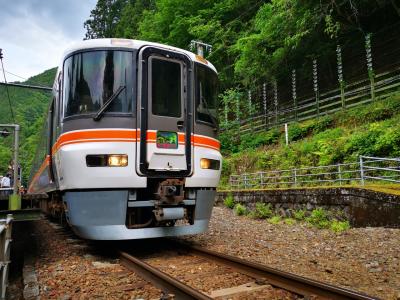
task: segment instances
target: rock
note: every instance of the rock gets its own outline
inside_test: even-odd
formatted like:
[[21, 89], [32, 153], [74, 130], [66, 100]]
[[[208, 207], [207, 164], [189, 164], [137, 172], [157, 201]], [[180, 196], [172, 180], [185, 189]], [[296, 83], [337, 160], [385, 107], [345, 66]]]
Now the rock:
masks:
[[32, 285], [34, 286], [28, 285], [27, 284], [24, 288], [23, 293], [24, 299], [31, 299], [39, 296], [39, 286], [37, 285]]
[[92, 262], [92, 265], [96, 268], [106, 268], [115, 267], [116, 265], [117, 264], [113, 264], [108, 262], [104, 262], [94, 261], [96, 262]]
[[70, 300], [71, 298], [71, 296], [67, 294], [63, 295], [63, 296], [58, 299], [60, 300]]

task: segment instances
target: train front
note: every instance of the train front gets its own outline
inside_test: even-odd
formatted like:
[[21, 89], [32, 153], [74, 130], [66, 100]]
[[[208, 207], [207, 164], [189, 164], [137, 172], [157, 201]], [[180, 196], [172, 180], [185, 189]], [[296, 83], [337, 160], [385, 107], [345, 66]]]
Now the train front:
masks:
[[70, 52], [63, 61], [62, 82], [62, 95], [60, 99], [60, 131], [51, 153], [54, 180], [58, 183], [68, 222], [79, 236], [89, 239], [104, 240], [136, 239], [201, 233], [207, 230], [221, 171], [220, 143], [216, 140], [217, 98], [217, 74], [213, 66], [204, 59], [186, 51], [161, 45], [128, 40], [118, 41], [110, 39], [101, 41], [105, 45], [99, 46], [99, 41], [85, 41], [83, 47]]

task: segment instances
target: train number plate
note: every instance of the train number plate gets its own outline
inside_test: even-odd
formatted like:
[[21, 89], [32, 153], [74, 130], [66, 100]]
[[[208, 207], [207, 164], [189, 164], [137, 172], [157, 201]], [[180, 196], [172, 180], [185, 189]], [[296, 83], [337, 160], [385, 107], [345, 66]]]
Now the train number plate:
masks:
[[157, 134], [157, 141], [156, 139], [157, 148], [172, 149], [177, 149], [178, 147], [178, 135], [176, 132], [158, 131]]

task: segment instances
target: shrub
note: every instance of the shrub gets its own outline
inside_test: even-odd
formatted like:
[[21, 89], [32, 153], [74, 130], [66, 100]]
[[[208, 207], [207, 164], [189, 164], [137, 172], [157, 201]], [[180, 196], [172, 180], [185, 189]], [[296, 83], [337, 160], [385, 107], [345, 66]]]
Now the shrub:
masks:
[[290, 124], [288, 127], [288, 133], [289, 141], [296, 141], [301, 139], [305, 137], [308, 133], [308, 128], [306, 127], [301, 127], [299, 124], [295, 123], [294, 124]]
[[350, 227], [349, 221], [339, 221], [335, 219], [331, 222], [330, 227], [330, 229], [335, 232], [338, 233], [348, 230]]
[[272, 217], [268, 219], [267, 218], [268, 223], [273, 224], [279, 224], [281, 221], [281, 217], [278, 215], [276, 215]]
[[287, 218], [284, 220], [285, 224], [290, 225], [294, 225], [296, 222], [296, 220], [292, 218]]
[[246, 215], [247, 213], [247, 208], [244, 206], [240, 204], [236, 204], [234, 207], [234, 208], [236, 215], [240, 216], [242, 215]]
[[235, 204], [235, 202], [233, 198], [232, 194], [230, 194], [225, 198], [224, 203], [224, 205], [229, 208], [231, 209], [234, 208]]
[[329, 228], [330, 223], [329, 220], [327, 211], [322, 208], [317, 208], [312, 211], [310, 216], [306, 218], [306, 222], [311, 225], [321, 229], [324, 228]]
[[306, 210], [297, 210], [299, 211], [294, 211], [293, 216], [295, 220], [301, 221], [305, 219], [306, 214]]
[[272, 211], [271, 206], [268, 202], [268, 204], [260, 202], [257, 202], [255, 206], [255, 216], [258, 218], [262, 218], [262, 219], [270, 217], [272, 215]]

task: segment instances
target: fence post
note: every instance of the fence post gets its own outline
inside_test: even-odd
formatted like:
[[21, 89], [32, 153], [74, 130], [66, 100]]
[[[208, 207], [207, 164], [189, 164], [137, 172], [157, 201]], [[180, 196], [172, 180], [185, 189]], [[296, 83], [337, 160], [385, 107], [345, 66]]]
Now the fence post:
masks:
[[338, 166], [338, 170], [339, 182], [340, 187], [342, 184], [342, 178], [341, 169], [341, 165], [340, 164], [336, 165]]
[[265, 129], [267, 129], [267, 102], [266, 87], [266, 83], [263, 83], [263, 101], [264, 117], [264, 121]]
[[260, 187], [263, 188], [264, 187], [263, 172], [258, 173], [260, 174]]
[[316, 104], [316, 108], [317, 116], [319, 116], [319, 96], [318, 79], [318, 70], [317, 59], [313, 59], [313, 87], [315, 94]]
[[297, 170], [296, 169], [292, 170], [294, 171], [294, 187], [297, 187]]
[[364, 157], [360, 156], [360, 169], [361, 185], [363, 186], [365, 185], [364, 176], [364, 169], [363, 162], [363, 158]]
[[365, 38], [366, 58], [367, 62], [368, 75], [370, 80], [370, 84], [371, 98], [372, 101], [375, 101], [375, 75], [373, 69], [372, 59], [371, 46], [371, 34], [367, 34], [365, 37]]
[[340, 45], [337, 45], [336, 54], [337, 52], [337, 61], [338, 75], [338, 79], [340, 87], [341, 97], [342, 108], [345, 108], [345, 103], [344, 88], [345, 84], [343, 78], [342, 59], [341, 49]]
[[296, 122], [297, 120], [297, 101], [296, 84], [296, 71], [294, 68], [292, 71], [292, 95], [294, 107], [295, 119]]
[[244, 179], [244, 189], [247, 189], [248, 184], [248, 180], [246, 172], [244, 175], [243, 173]]
[[274, 96], [274, 100], [275, 114], [275, 125], [279, 124], [278, 123], [278, 91], [277, 82], [275, 79], [273, 83]]

